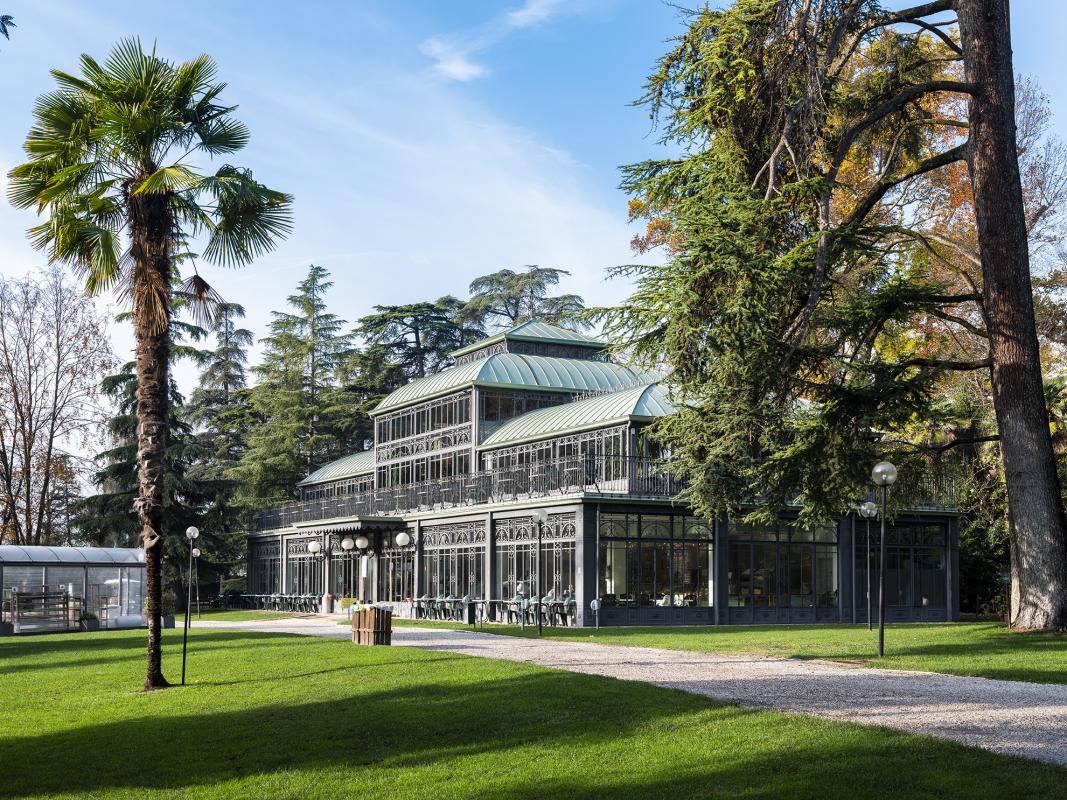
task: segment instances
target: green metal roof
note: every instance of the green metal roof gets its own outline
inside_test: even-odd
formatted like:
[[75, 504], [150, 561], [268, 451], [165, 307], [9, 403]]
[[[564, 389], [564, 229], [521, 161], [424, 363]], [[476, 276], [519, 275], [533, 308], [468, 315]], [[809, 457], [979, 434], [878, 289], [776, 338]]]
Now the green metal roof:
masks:
[[328, 481], [339, 480], [373, 472], [375, 465], [375, 456], [373, 450], [368, 450], [340, 458], [323, 466], [296, 484], [301, 486]]
[[452, 356], [459, 356], [507, 339], [529, 341], [538, 341], [599, 349], [603, 349], [607, 346], [605, 342], [597, 340], [578, 332], [535, 320], [531, 320], [517, 325], [493, 336], [468, 345], [453, 352]]
[[504, 387], [581, 392], [612, 392], [648, 383], [657, 378], [653, 375], [608, 362], [503, 353], [449, 368], [430, 376], [413, 381], [391, 393], [371, 413], [377, 414], [453, 392], [466, 386]]
[[483, 449], [492, 448], [603, 427], [633, 420], [651, 420], [671, 413], [676, 409], [665, 390], [658, 382], [526, 413], [506, 422], [489, 435], [481, 445]]

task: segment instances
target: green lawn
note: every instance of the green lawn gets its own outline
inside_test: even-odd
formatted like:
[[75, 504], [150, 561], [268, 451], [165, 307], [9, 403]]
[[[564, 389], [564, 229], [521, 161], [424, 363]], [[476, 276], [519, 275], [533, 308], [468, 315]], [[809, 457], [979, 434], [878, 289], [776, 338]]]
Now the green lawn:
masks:
[[[1002, 679], [1050, 683], [1067, 683], [1067, 634], [1015, 632], [994, 621], [965, 623], [901, 624], [886, 626], [886, 657], [877, 659], [877, 631], [868, 632], [865, 626], [836, 625], [604, 628], [599, 630], [545, 627], [545, 637], [702, 652], [747, 653], [784, 657], [844, 660], [890, 669], [909, 669]], [[518, 626], [485, 625], [485, 632], [521, 636]], [[462, 627], [455, 624], [394, 621], [398, 624], [440, 625], [446, 627]], [[536, 636], [536, 628], [527, 625], [525, 635]]]
[[[221, 621], [240, 621], [271, 620], [295, 617], [306, 616], [295, 612], [282, 612], [251, 610], [235, 610], [202, 608], [199, 618], [204, 620]], [[175, 616], [179, 628], [184, 624], [184, 612]], [[195, 608], [190, 616], [193, 621], [198, 619]]]
[[[514, 663], [394, 647], [358, 648], [344, 641], [249, 632], [194, 629], [190, 637], [189, 686], [147, 694], [135, 693], [143, 671], [144, 631], [0, 639], [0, 796], [359, 798], [658, 798], [717, 797], [776, 798], [986, 798], [1063, 796], [1067, 769], [1004, 757], [946, 742], [887, 731], [719, 704], [672, 690]], [[165, 661], [171, 678], [177, 677], [181, 631], [168, 631]]]

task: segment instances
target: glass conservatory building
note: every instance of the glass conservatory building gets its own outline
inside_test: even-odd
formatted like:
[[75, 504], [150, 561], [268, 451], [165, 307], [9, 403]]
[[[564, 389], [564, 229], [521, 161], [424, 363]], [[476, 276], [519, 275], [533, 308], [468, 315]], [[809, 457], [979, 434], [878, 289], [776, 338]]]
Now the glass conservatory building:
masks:
[[[598, 601], [600, 625], [852, 622], [866, 619], [866, 521], [849, 515], [826, 527], [802, 527], [787, 515], [768, 527], [697, 518], [675, 497], [681, 487], [644, 433], [645, 426], [674, 409], [657, 376], [616, 364], [605, 355], [606, 343], [540, 322], [528, 322], [455, 352], [454, 366], [408, 384], [386, 397], [374, 411], [375, 446], [322, 467], [300, 483], [300, 502], [258, 513], [249, 539], [248, 592], [255, 599], [329, 595], [393, 604], [398, 613], [416, 615], [462, 597], [482, 605], [490, 619], [508, 619], [517, 596], [532, 597], [540, 575], [543, 596], [565, 602], [560, 622], [593, 625], [592, 601]], [[933, 500], [896, 517], [890, 530], [887, 561], [888, 620], [958, 619], [958, 549], [956, 512], [945, 500]]]
[[11, 626], [12, 632], [32, 632], [67, 629], [77, 622], [77, 616], [84, 612], [93, 614], [104, 628], [135, 627], [145, 624], [142, 612], [145, 565], [143, 550], [130, 548], [68, 547], [0, 545], [0, 586], [2, 590], [1, 623]]

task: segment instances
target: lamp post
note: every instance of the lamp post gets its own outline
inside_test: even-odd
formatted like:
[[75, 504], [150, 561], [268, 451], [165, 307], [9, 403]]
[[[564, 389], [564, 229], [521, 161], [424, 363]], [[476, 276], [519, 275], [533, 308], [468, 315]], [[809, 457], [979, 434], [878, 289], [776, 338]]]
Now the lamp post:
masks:
[[183, 635], [182, 672], [181, 685], [185, 686], [186, 680], [186, 663], [188, 631], [190, 624], [190, 612], [192, 589], [192, 574], [194, 554], [195, 549], [193, 545], [200, 532], [196, 526], [189, 526], [186, 531], [186, 536], [189, 542], [190, 549], [187, 590], [187, 599], [185, 613], [185, 621]]
[[885, 598], [886, 550], [886, 510], [889, 488], [895, 481], [897, 477], [897, 469], [893, 464], [887, 461], [882, 461], [875, 465], [872, 471], [872, 479], [876, 486], [881, 487], [881, 526], [879, 576], [879, 603], [878, 658], [884, 657]]
[[365, 601], [365, 580], [367, 576], [368, 568], [368, 561], [367, 550], [370, 543], [366, 536], [361, 534], [355, 541], [355, 546], [360, 550], [360, 578], [359, 601], [362, 605]]
[[871, 541], [870, 526], [871, 520], [877, 513], [877, 507], [875, 503], [871, 501], [867, 501], [860, 505], [859, 510], [860, 515], [866, 519], [867, 525], [866, 548], [866, 608], [867, 630], [872, 630], [872, 606], [871, 583]]
[[[390, 589], [390, 602], [394, 596], [401, 600], [408, 596], [408, 592], [406, 591], [405, 568], [406, 559], [402, 555], [399, 560], [393, 563], [397, 565], [395, 568], [399, 573], [399, 586], [394, 582]], [[397, 548], [406, 548], [411, 544], [412, 540], [411, 536], [406, 531], [402, 530], [396, 535], [394, 541]], [[414, 593], [414, 587], [412, 584], [411, 590], [412, 596]]]
[[345, 554], [343, 583], [344, 591], [348, 597], [352, 597], [353, 589], [352, 582], [351, 552], [355, 547], [355, 540], [350, 536], [345, 536], [341, 542], [341, 547]]
[[543, 621], [542, 616], [543, 589], [542, 580], [542, 526], [548, 522], [548, 512], [543, 507], [533, 510], [533, 518], [537, 526], [536, 574], [536, 606], [538, 637], [542, 636]]
[[199, 594], [198, 561], [201, 554], [200, 549], [193, 547], [192, 554], [194, 559], [195, 591], [196, 597], [197, 615], [198, 621], [201, 617]]

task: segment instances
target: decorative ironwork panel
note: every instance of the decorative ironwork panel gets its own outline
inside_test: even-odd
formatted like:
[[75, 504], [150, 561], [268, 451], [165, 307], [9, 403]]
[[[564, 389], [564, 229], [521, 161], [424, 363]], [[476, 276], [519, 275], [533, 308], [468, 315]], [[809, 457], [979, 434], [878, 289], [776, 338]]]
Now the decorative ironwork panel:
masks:
[[375, 458], [378, 463], [388, 462], [457, 447], [468, 446], [472, 443], [472, 425], [468, 423], [454, 428], [437, 431], [419, 436], [409, 438], [393, 443], [379, 446], [375, 452]]
[[280, 541], [276, 540], [271, 541], [259, 542], [251, 542], [250, 549], [252, 558], [280, 558]]
[[508, 352], [508, 346], [506, 341], [487, 346], [463, 355], [455, 359], [455, 366], [471, 363], [488, 357], [494, 355]]
[[313, 541], [319, 541], [318, 536], [298, 539], [291, 539], [287, 542], [286, 549], [287, 556], [292, 557], [313, 557], [308, 548], [309, 543]]
[[[498, 545], [520, 544], [537, 541], [537, 525], [532, 517], [498, 519], [495, 524], [495, 539]], [[542, 542], [559, 541], [573, 541], [576, 533], [576, 515], [572, 512], [560, 514], [550, 514], [548, 521], [542, 528]]]
[[475, 521], [423, 527], [422, 532], [422, 542], [424, 548], [439, 548], [478, 545], [484, 545], [486, 541], [486, 530], [485, 521]]

